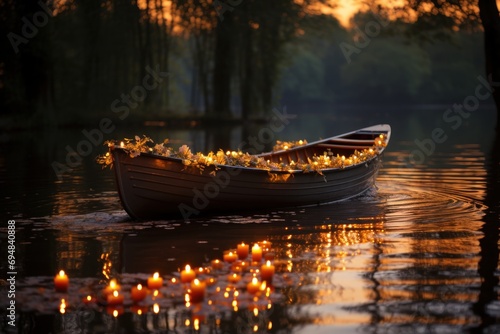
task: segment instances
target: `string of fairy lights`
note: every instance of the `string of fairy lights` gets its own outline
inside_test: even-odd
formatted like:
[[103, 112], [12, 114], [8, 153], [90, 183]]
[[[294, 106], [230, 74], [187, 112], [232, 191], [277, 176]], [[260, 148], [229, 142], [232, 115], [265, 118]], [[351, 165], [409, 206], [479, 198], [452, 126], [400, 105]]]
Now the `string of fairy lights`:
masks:
[[[343, 168], [362, 163], [378, 155], [381, 149], [387, 145], [387, 137], [384, 133], [375, 138], [372, 147], [360, 150], [355, 150], [348, 156], [336, 154], [329, 149], [325, 150], [323, 154], [309, 157], [305, 160], [275, 162], [258, 155], [254, 155], [238, 150], [225, 152], [221, 149], [216, 152], [211, 151], [207, 154], [199, 152], [193, 153], [187, 145], [182, 145], [176, 150], [169, 145], [169, 139], [165, 139], [162, 143], [156, 143], [150, 138], [144, 135], [143, 137], [125, 138], [120, 142], [110, 141], [105, 142], [111, 150], [118, 146], [129, 154], [133, 158], [137, 157], [144, 153], [167, 157], [182, 159], [182, 163], [187, 166], [197, 167], [201, 172], [208, 166], [215, 166], [216, 170], [220, 166], [237, 166], [267, 170], [268, 171], [309, 172], [314, 171], [322, 175], [322, 170], [336, 168]], [[305, 139], [297, 141], [277, 141], [272, 152], [284, 151], [308, 144]], [[113, 165], [113, 159], [111, 153], [107, 152], [97, 158], [97, 163], [105, 167]]]

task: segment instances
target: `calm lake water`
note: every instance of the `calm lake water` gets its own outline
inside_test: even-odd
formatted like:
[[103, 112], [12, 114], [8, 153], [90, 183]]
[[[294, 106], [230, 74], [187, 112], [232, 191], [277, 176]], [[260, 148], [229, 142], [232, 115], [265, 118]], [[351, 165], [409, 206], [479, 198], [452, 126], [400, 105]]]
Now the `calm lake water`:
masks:
[[[111, 172], [96, 165], [93, 158], [106, 150], [100, 145], [59, 181], [51, 165], [55, 160], [64, 164], [67, 144], [75, 149], [84, 136], [81, 131], [86, 127], [57, 132], [9, 133], [3, 135], [0, 155], [1, 199], [4, 215], [1, 227], [2, 255], [0, 260], [2, 272], [8, 273], [7, 220], [15, 220], [16, 328], [8, 324], [9, 284], [2, 280], [1, 295], [2, 331], [25, 333], [387, 333], [500, 333], [499, 238], [500, 214], [500, 139], [494, 132], [495, 110], [485, 108], [452, 123], [443, 121], [445, 107], [333, 112], [328, 115], [300, 115], [290, 121], [272, 140], [318, 139], [378, 123], [390, 123], [393, 132], [375, 188], [358, 198], [325, 206], [263, 211], [247, 215], [215, 216], [192, 219], [189, 223], [177, 220], [137, 222], [130, 220], [120, 205]], [[116, 315], [98, 304], [82, 305], [81, 298], [96, 291], [113, 276], [126, 286], [142, 282], [156, 270], [168, 280], [187, 264], [200, 268], [242, 242], [251, 244], [264, 240], [271, 241], [276, 263], [275, 289], [271, 296], [254, 300], [243, 295], [237, 311], [231, 303], [239, 297], [232, 294], [228, 300], [205, 305], [200, 309], [186, 306], [175, 290], [182, 288], [172, 284], [163, 290], [156, 309], [149, 304], [140, 310], [127, 306]], [[235, 149], [250, 136], [257, 136], [267, 125], [183, 130], [154, 126], [127, 129], [118, 127], [104, 139], [119, 139], [145, 133], [157, 141], [167, 137], [176, 145], [187, 144], [195, 151]], [[62, 268], [71, 277], [69, 294], [54, 293], [52, 278]], [[61, 297], [69, 304], [64, 314], [60, 312]]]

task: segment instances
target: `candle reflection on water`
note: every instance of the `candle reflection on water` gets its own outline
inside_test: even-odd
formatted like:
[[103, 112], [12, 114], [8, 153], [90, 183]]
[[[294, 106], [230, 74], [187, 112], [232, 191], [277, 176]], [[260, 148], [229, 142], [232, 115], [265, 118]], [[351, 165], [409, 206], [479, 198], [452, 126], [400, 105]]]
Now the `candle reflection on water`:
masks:
[[[333, 272], [339, 268], [326, 260], [335, 261], [336, 256], [341, 259], [351, 256], [355, 256], [357, 252], [350, 252], [343, 248], [353, 246], [358, 242], [367, 242], [374, 240], [367, 237], [368, 233], [361, 235], [348, 230], [364, 229], [358, 225], [348, 226], [330, 225], [315, 226], [315, 235], [317, 239], [313, 242], [309, 242], [302, 233], [296, 234], [290, 229], [291, 234], [284, 235], [282, 240], [279, 236], [272, 240], [274, 259], [263, 262], [265, 254], [270, 252], [270, 241], [264, 249], [255, 243], [262, 253], [260, 261], [255, 261], [247, 266], [243, 260], [237, 260], [223, 265], [219, 274], [211, 268], [199, 267], [195, 270], [186, 265], [185, 271], [193, 273], [206, 283], [207, 289], [211, 286], [214, 293], [221, 292], [227, 300], [227, 307], [238, 314], [244, 309], [248, 308], [248, 302], [245, 301], [249, 294], [255, 296], [256, 301], [263, 299], [258, 306], [253, 307], [254, 317], [267, 317], [264, 310], [271, 310], [273, 305], [272, 296], [272, 287], [265, 283], [266, 275], [272, 276], [273, 271], [266, 272], [266, 268], [276, 267], [275, 271], [280, 277], [284, 273], [295, 274], [305, 272]], [[156, 294], [158, 302], [152, 305], [149, 310], [126, 306], [122, 309], [118, 308], [108, 310], [116, 317], [128, 310], [137, 315], [152, 313], [159, 314], [168, 312], [159, 305], [169, 299], [171, 289], [185, 289], [183, 307], [190, 310], [195, 306], [189, 285], [177, 283], [178, 278], [182, 278], [182, 274], [168, 278], [165, 285], [158, 290], [149, 291], [149, 300], [153, 300]], [[316, 270], [305, 270], [304, 265], [310, 266], [309, 261], [305, 261], [302, 256], [312, 252], [320, 256], [315, 259]], [[212, 296], [202, 301], [206, 305], [210, 305], [215, 311], [222, 306], [221, 301]], [[123, 295], [115, 296], [114, 290], [122, 288], [123, 284], [113, 280], [105, 288], [113, 292], [113, 297], [119, 297]], [[247, 277], [253, 273], [254, 277], [245, 279], [238, 288], [231, 288], [224, 286], [231, 283], [239, 285], [239, 280], [235, 279], [231, 282], [231, 277]], [[320, 303], [326, 302], [327, 294], [335, 291], [316, 291], [315, 298], [319, 297]], [[304, 283], [300, 281], [308, 278], [304, 276], [291, 291], [295, 294], [301, 295], [300, 300], [305, 301], [304, 295], [297, 290]], [[131, 295], [127, 297], [133, 286], [128, 282], [125, 286], [125, 305], [132, 301]], [[272, 322], [268, 319], [261, 325], [256, 325], [260, 330], [265, 329], [268, 325], [272, 327]], [[317, 276], [316, 285], [322, 285], [321, 278]], [[197, 325], [201, 328], [208, 324], [199, 321]], [[252, 259], [254, 255], [248, 254], [248, 260]], [[165, 326], [169, 326], [170, 321], [165, 321]], [[220, 262], [209, 262], [218, 266]], [[154, 279], [160, 275], [152, 275]], [[191, 321], [191, 328], [195, 322]]]

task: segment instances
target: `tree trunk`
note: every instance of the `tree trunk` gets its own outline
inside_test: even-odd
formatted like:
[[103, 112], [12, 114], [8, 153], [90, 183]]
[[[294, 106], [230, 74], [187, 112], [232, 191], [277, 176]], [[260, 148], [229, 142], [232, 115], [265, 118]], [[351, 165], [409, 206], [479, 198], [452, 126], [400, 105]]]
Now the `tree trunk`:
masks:
[[232, 19], [233, 15], [227, 15], [223, 22], [218, 22], [216, 29], [216, 40], [214, 60], [215, 64], [213, 76], [213, 116], [220, 118], [228, 118], [231, 113], [230, 105], [231, 97], [231, 83], [234, 54], [234, 42], [233, 38], [234, 34], [234, 28]]
[[254, 81], [254, 73], [255, 69], [253, 66], [253, 38], [252, 29], [248, 24], [243, 34], [243, 44], [241, 49], [244, 51], [240, 54], [241, 68], [241, 74], [240, 76], [242, 119], [247, 121], [254, 112], [254, 103], [253, 94], [255, 82]]
[[484, 45], [485, 49], [486, 71], [490, 84], [494, 90], [493, 97], [497, 110], [497, 131], [500, 131], [500, 14], [495, 0], [478, 0], [478, 4], [480, 12], [480, 16], [484, 30]]

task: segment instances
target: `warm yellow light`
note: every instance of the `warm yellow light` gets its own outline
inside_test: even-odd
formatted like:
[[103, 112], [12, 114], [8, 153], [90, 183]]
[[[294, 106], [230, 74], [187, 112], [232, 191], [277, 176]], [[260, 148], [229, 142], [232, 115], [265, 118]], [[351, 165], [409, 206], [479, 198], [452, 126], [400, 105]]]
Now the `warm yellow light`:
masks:
[[65, 299], [61, 299], [60, 308], [60, 312], [61, 314], [65, 314], [66, 310], [66, 304]]

